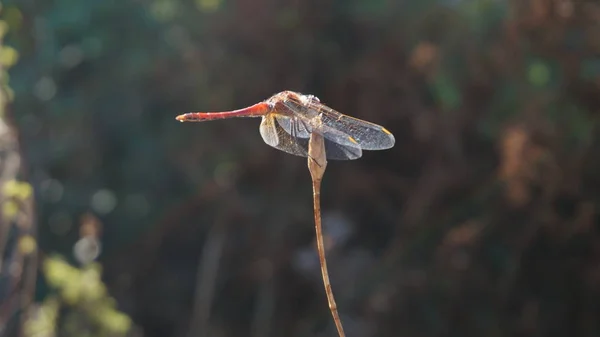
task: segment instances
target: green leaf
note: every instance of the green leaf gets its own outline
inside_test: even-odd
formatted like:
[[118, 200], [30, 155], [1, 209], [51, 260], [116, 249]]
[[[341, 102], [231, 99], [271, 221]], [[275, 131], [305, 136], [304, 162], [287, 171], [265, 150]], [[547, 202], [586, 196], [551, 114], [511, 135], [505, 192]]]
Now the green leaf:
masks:
[[3, 46], [0, 50], [0, 64], [5, 67], [10, 67], [16, 64], [18, 59], [18, 53], [14, 48], [6, 46]]
[[549, 82], [551, 77], [551, 73], [550, 68], [547, 64], [542, 61], [535, 61], [529, 66], [528, 73], [528, 79], [531, 84], [538, 87], [542, 87], [546, 86]]

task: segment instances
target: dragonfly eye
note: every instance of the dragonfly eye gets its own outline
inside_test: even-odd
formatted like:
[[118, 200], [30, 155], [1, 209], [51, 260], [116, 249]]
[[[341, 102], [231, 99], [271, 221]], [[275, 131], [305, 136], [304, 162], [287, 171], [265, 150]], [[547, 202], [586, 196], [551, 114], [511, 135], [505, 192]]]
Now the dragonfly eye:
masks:
[[307, 95], [305, 96], [308, 101], [310, 101], [320, 103], [320, 102], [319, 98], [313, 95]]

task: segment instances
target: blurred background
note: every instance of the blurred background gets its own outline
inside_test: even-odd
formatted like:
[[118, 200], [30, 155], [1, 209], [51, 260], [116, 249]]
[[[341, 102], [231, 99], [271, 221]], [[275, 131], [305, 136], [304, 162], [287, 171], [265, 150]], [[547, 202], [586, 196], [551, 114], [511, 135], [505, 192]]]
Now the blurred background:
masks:
[[186, 111], [221, 111], [249, 106], [285, 89], [312, 94], [340, 112], [383, 125], [396, 136], [396, 147], [386, 151], [367, 151], [359, 161], [330, 161], [322, 186], [322, 205], [330, 275], [340, 314], [348, 337], [600, 336], [600, 142], [598, 126], [600, 103], [600, 1], [590, 0], [110, 0], [2, 0], [1, 18], [0, 172], [2, 215], [0, 222], [0, 336], [78, 336], [201, 337], [336, 336], [322, 284], [314, 237], [311, 183], [305, 160], [268, 147], [259, 136], [257, 118], [181, 124], [173, 118]]

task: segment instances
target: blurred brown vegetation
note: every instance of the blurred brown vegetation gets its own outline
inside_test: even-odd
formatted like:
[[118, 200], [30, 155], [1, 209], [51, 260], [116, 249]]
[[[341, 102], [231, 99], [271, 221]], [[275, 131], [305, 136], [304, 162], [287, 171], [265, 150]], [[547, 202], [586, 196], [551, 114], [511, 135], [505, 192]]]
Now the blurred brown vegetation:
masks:
[[[332, 286], [348, 336], [600, 336], [600, 174], [598, 114], [600, 107], [600, 1], [532, 0], [283, 1], [269, 0], [7, 1], [1, 14], [12, 29], [6, 41], [20, 52], [20, 62], [9, 72], [16, 99], [12, 107], [39, 213], [39, 245], [43, 251], [62, 254], [74, 264], [82, 262], [72, 247], [89, 232], [79, 228], [82, 214], [94, 213], [98, 220], [91, 235], [101, 241], [103, 276], [109, 291], [144, 336], [334, 336], [314, 246], [310, 181], [305, 160], [270, 148], [260, 140], [257, 120], [236, 120], [186, 125], [173, 120], [180, 112], [225, 110], [247, 106], [285, 89], [314, 94], [325, 103], [343, 113], [384, 125], [396, 135], [396, 146], [388, 151], [370, 152], [353, 162], [330, 162], [324, 178], [322, 200]], [[36, 296], [41, 301], [53, 292], [42, 273]], [[59, 336], [71, 336], [58, 322]]]

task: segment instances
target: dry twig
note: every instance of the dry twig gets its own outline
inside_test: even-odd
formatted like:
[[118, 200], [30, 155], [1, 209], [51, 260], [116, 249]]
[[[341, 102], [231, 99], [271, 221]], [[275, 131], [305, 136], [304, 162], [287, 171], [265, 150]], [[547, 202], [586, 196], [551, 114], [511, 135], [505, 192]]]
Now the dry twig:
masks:
[[327, 164], [324, 142], [323, 137], [316, 133], [311, 133], [309, 142], [308, 159], [308, 167], [311, 175], [313, 190], [314, 212], [317, 246], [324, 285], [330, 310], [332, 314], [339, 336], [344, 337], [345, 335], [341, 321], [338, 314], [337, 307], [331, 287], [327, 267], [322, 229], [321, 220], [320, 197], [320, 189], [322, 180]]

